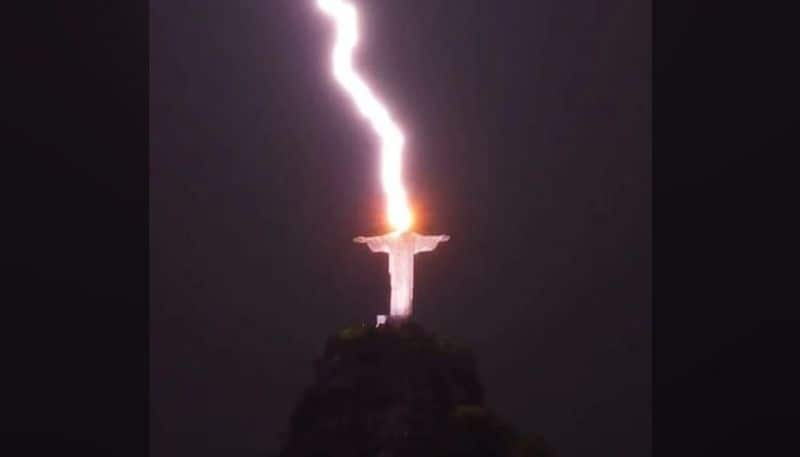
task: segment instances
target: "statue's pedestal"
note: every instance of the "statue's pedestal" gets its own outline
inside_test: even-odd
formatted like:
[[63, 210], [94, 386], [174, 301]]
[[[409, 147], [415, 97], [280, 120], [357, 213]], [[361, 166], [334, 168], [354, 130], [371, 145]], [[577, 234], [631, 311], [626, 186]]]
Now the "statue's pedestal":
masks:
[[377, 315], [377, 319], [376, 328], [384, 325], [389, 326], [393, 326], [402, 324], [408, 320], [408, 316], [388, 315]]

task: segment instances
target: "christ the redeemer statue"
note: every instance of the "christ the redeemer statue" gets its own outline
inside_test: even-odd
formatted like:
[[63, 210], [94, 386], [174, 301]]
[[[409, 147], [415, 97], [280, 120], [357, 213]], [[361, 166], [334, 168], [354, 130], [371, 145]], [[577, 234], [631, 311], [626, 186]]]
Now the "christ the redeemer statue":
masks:
[[[412, 309], [414, 266], [414, 255], [423, 252], [433, 251], [440, 242], [445, 242], [449, 240], [449, 235], [424, 236], [410, 231], [406, 231], [399, 233], [392, 233], [381, 236], [369, 237], [357, 236], [353, 241], [357, 243], [366, 243], [372, 252], [383, 252], [388, 254], [389, 271], [391, 283], [390, 316], [394, 318], [406, 318], [410, 316]], [[378, 317], [380, 323], [382, 315]]]

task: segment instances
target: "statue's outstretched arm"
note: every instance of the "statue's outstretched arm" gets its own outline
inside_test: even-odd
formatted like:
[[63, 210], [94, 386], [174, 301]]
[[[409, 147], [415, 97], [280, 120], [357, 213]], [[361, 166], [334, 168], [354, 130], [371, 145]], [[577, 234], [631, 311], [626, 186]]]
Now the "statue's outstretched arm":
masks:
[[356, 243], [366, 243], [372, 252], [388, 252], [388, 246], [383, 236], [366, 237], [362, 236], [358, 236], [352, 240]]
[[419, 235], [416, 240], [415, 253], [426, 252], [433, 251], [437, 246], [441, 242], [445, 242], [450, 239], [449, 235], [443, 235], [425, 236]]

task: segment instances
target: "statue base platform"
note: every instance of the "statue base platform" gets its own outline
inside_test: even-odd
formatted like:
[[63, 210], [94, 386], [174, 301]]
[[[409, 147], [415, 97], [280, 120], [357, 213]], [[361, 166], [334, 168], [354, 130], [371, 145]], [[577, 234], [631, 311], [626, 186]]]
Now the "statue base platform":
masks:
[[388, 326], [392, 326], [399, 325], [403, 323], [408, 321], [408, 316], [392, 315], [377, 315], [376, 328], [384, 325]]

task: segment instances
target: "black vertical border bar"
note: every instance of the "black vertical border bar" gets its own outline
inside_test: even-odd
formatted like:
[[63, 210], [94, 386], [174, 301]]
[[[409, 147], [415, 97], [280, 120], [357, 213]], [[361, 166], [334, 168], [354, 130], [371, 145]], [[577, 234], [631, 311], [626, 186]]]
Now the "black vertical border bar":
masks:
[[797, 233], [786, 233], [796, 205], [788, 184], [796, 179], [785, 174], [795, 168], [780, 160], [796, 149], [781, 132], [793, 133], [794, 112], [782, 106], [795, 81], [788, 77], [793, 55], [794, 14], [771, 7], [743, 2], [656, 1], [654, 9], [654, 282], [654, 455], [748, 455], [797, 454], [794, 428], [800, 423], [796, 347], [797, 319], [790, 303], [796, 303], [792, 264], [786, 256], [789, 242]]
[[0, 455], [68, 455], [147, 456], [148, 375], [148, 1], [130, 0], [122, 2], [20, 2], [5, 6], [0, 36], [2, 61], [3, 201], [0, 213], [4, 230], [3, 317], [0, 322], [3, 431], [13, 438], [1, 441]]

